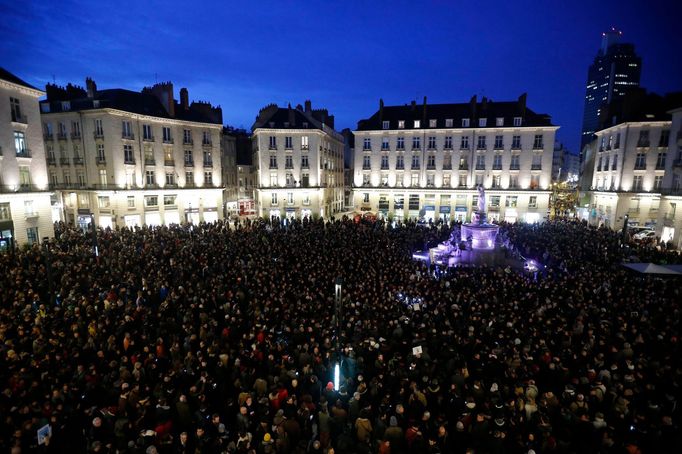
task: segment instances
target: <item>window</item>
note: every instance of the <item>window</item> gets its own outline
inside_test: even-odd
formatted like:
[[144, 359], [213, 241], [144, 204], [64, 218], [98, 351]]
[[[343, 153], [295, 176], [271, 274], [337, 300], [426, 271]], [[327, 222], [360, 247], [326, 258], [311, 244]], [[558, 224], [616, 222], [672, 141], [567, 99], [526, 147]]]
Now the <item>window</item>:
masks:
[[[610, 157], [608, 156], [609, 155], [605, 156], [603, 169], [604, 171], [608, 171], [609, 169], [609, 161]], [[601, 157], [600, 158], [601, 160]]]
[[615, 142], [614, 147], [616, 149], [620, 147], [620, 133], [617, 133]]
[[486, 127], [487, 125], [487, 118], [479, 118], [479, 127]]
[[269, 160], [269, 166], [272, 170], [272, 168], [277, 168], [277, 159], [276, 155], [270, 155]]
[[52, 124], [48, 122], [44, 122], [46, 123], [43, 123], [44, 134], [46, 139], [51, 139], [53, 136]]
[[33, 216], [35, 213], [33, 204], [33, 200], [25, 200], [24, 203], [24, 211], [26, 216]]
[[462, 126], [463, 128], [471, 126], [470, 125], [470, 119], [468, 118], [463, 118], [462, 121]]
[[95, 129], [94, 133], [95, 137], [103, 137], [103, 131], [102, 120], [100, 119], [95, 119], [94, 122], [94, 129]]
[[10, 220], [12, 219], [11, 214], [10, 202], [4, 202], [0, 204], [0, 221]]
[[190, 166], [194, 164], [193, 155], [193, 151], [191, 150], [184, 150], [184, 164]]
[[276, 187], [278, 184], [278, 177], [276, 173], [271, 173], [270, 176], [270, 186], [272, 187]]
[[63, 177], [64, 185], [69, 186], [71, 183], [70, 176], [70, 171], [66, 170], [63, 173]]
[[444, 140], [444, 149], [449, 150], [453, 149], [452, 144], [452, 136], [446, 136]]
[[58, 185], [58, 178], [56, 172], [50, 172], [49, 177], [49, 184], [54, 186]]
[[26, 148], [25, 136], [24, 132], [18, 131], [14, 131], [14, 142], [15, 146], [16, 156], [27, 156], [28, 152]]
[[39, 234], [38, 233], [38, 227], [31, 227], [27, 228], [27, 236], [28, 244], [32, 245], [33, 244], [38, 243]]
[[468, 162], [467, 157], [461, 156], [463, 157], [460, 157], [459, 165], [459, 169], [462, 170], [468, 170]]
[[105, 157], [104, 144], [100, 143], [98, 143], [96, 149], [97, 147], [97, 162], [99, 163], [103, 163], [106, 161]]
[[75, 121], [73, 122], [72, 123], [72, 138], [75, 139], [79, 139], [81, 135], [80, 126], [80, 122]]
[[29, 166], [19, 166], [19, 181], [20, 185], [22, 188], [26, 188], [30, 187], [31, 183], [31, 177], [30, 170]]
[[204, 172], [204, 185], [213, 185], [213, 172], [211, 171], [206, 171], [208, 172]]
[[414, 136], [412, 142], [412, 148], [413, 150], [417, 150], [421, 149], [421, 146], [420, 137], [416, 136]]
[[541, 149], [544, 147], [543, 142], [543, 135], [539, 134], [541, 135], [535, 135], [534, 137], [534, 141], [533, 148], [536, 149]]
[[482, 150], [486, 149], [486, 136], [478, 136], [477, 148], [478, 150]]
[[203, 165], [206, 167], [210, 167], [213, 165], [212, 158], [212, 151], [210, 150], [204, 150], [203, 153]]
[[184, 129], [183, 132], [183, 144], [188, 145], [189, 145], [193, 144], [192, 137], [192, 131], [188, 129]]
[[504, 118], [502, 117], [497, 117], [496, 120], [496, 126], [498, 126], [499, 127], [504, 126]]
[[670, 130], [662, 130], [661, 133], [658, 146], [661, 147], [668, 147], [669, 143]]
[[496, 154], [493, 158], [493, 170], [501, 170], [502, 168], [502, 157], [500, 154]]
[[364, 138], [363, 143], [363, 150], [368, 151], [366, 150], [371, 150], [371, 139], [369, 138]]
[[429, 122], [429, 127], [432, 128], [436, 128], [437, 126], [437, 120], [435, 119], [430, 119]]
[[98, 196], [98, 207], [101, 208], [110, 208], [110, 197], [108, 196]]
[[430, 136], [432, 137], [428, 137], [428, 149], [432, 150], [436, 149], [436, 137]]
[[404, 150], [405, 145], [404, 142], [404, 137], [397, 137], [397, 142], [396, 149], [399, 150]]
[[176, 204], [176, 200], [177, 196], [175, 195], [164, 195], [164, 206], [175, 206]]
[[433, 155], [429, 155], [427, 158], [427, 168], [430, 169], [435, 169], [435, 156]]
[[498, 149], [503, 149], [503, 136], [501, 135], [496, 135], [495, 137], [495, 141], [494, 148], [500, 150]]
[[309, 184], [310, 178], [309, 173], [305, 172], [302, 174], [301, 181], [301, 187], [308, 187], [311, 185]]
[[420, 165], [420, 159], [418, 155], [413, 155], [412, 157], [412, 161], [411, 168], [414, 169], [419, 169]]
[[133, 135], [130, 121], [122, 121], [122, 137], [128, 139], [132, 139]]
[[514, 117], [513, 122], [513, 126], [516, 127], [520, 127], [522, 123], [522, 118], [520, 117]]
[[382, 124], [382, 129], [389, 129], [390, 127], [390, 121], [383, 121]]
[[154, 195], [149, 195], [151, 196], [145, 196], [144, 199], [144, 203], [145, 207], [158, 207], [158, 196]]
[[286, 157], [285, 155], [285, 168], [288, 169], [292, 169], [293, 167], [293, 158], [291, 155], [287, 155]]
[[618, 155], [614, 155], [614, 157], [612, 165], [612, 170], [617, 170], [617, 167]]
[[414, 128], [416, 129], [421, 127], [420, 120], [414, 120]]
[[446, 119], [445, 122], [445, 127], [448, 128], [452, 128], [453, 126], [453, 119]]
[[21, 112], [20, 104], [20, 100], [16, 98], [10, 97], [11, 113], [11, 122], [17, 122], [26, 123], [26, 119], [22, 117]]
[[175, 174], [172, 172], [167, 172], [165, 175], [165, 184], [168, 186], [172, 186], [176, 184], [175, 181]]
[[655, 176], [653, 189], [656, 190], [660, 190], [662, 186], [663, 176], [661, 175], [657, 175], [659, 176]]
[[464, 150], [468, 150], [469, 148], [469, 136], [462, 136], [461, 139], [460, 145], [460, 149]]
[[310, 205], [310, 194], [306, 192], [306, 193], [303, 194], [302, 200], [302, 204], [306, 206], [309, 205]]
[[170, 127], [164, 127], [162, 128], [163, 136], [163, 142], [166, 143], [173, 143], [173, 140]]
[[412, 174], [411, 175], [411, 185], [412, 187], [416, 187], [419, 186], [419, 174], [414, 173]]
[[151, 170], [147, 170], [145, 173], [145, 179], [146, 185], [155, 185], [156, 183], [155, 171]]
[[398, 128], [400, 129], [404, 129], [405, 127], [405, 121], [403, 120], [399, 120], [398, 123]]
[[510, 208], [516, 208], [517, 206], [518, 200], [518, 196], [507, 196], [505, 199], [505, 207]]
[[658, 153], [656, 166], [656, 170], [661, 170], [665, 169], [666, 160], [667, 154], [666, 152], [661, 152], [663, 153]]
[[404, 158], [402, 155], [398, 155], [396, 159], [396, 170], [400, 170], [404, 169]]
[[647, 130], [641, 130], [639, 136], [637, 147], [648, 147], [649, 145], [649, 131]]
[[149, 141], [153, 140], [152, 128], [151, 125], [147, 124], [143, 124], [143, 140], [145, 140]]
[[134, 164], [134, 160], [133, 149], [132, 145], [128, 144], [127, 144], [125, 145], [124, 146], [124, 163], [127, 164]]
[[363, 177], [363, 186], [368, 186], [370, 183], [370, 175], [368, 174], [364, 174]]
[[292, 136], [285, 136], [285, 149], [291, 149], [293, 148], [292, 141], [293, 143]]
[[428, 174], [426, 183], [427, 187], [434, 187], [435, 185], [435, 176], [432, 174]]
[[382, 142], [381, 149], [384, 150], [388, 150], [389, 148], [389, 141], [388, 137], [384, 137], [382, 138]]
[[521, 136], [519, 135], [514, 135], [512, 139], [512, 149], [520, 149], [521, 147]]
[[643, 177], [642, 175], [635, 175], [633, 179], [633, 191], [642, 191]]
[[494, 196], [490, 196], [490, 207], [492, 207], [499, 208], [500, 204], [501, 196], [497, 196], [493, 195]]
[[308, 150], [309, 148], [309, 137], [307, 136], [302, 136], [301, 139], [301, 150]]
[[531, 208], [537, 208], [537, 196], [530, 196], [529, 201], [528, 207]]
[[520, 158], [519, 155], [512, 155], [511, 157], [510, 170], [519, 170], [520, 166], [519, 162]]
[[277, 149], [277, 145], [276, 136], [269, 136], [269, 149], [273, 150], [276, 149]]
[[516, 175], [510, 175], [509, 180], [509, 188], [511, 189], [515, 189], [519, 187], [518, 182], [518, 176]]
[[646, 168], [646, 154], [644, 153], [637, 153], [636, 157], [635, 166], [635, 170], [645, 170]]
[[531, 175], [530, 186], [531, 189], [537, 189], [539, 186], [539, 175]]
[[542, 154], [534, 154], [532, 158], [531, 170], [541, 170], [542, 160]]
[[309, 166], [309, 159], [307, 155], [303, 155], [301, 158], [301, 167], [304, 168], [308, 168]]
[[494, 175], [492, 178], [492, 188], [500, 188], [501, 186], [501, 175]]
[[210, 131], [203, 131], [202, 134], [202, 144], [205, 145], [210, 145], [212, 144], [211, 135]]
[[363, 169], [368, 170], [371, 168], [370, 161], [370, 156], [364, 156], [363, 159]]
[[102, 187], [106, 187], [108, 183], [107, 180], [107, 174], [106, 169], [99, 169], [98, 171], [99, 183]]
[[275, 192], [271, 193], [271, 205], [278, 205], [278, 202], [277, 193], [273, 193]]
[[476, 170], [485, 170], [485, 156], [483, 155], [480, 155], [476, 156]]
[[135, 197], [133, 196], [127, 196], [127, 207], [130, 208], [135, 208]]
[[64, 111], [66, 111], [70, 110], [70, 101], [63, 101], [61, 102], [62, 106], [62, 110]]
[[388, 161], [388, 156], [382, 156], [381, 159], [381, 169], [384, 170], [388, 170], [389, 166]]

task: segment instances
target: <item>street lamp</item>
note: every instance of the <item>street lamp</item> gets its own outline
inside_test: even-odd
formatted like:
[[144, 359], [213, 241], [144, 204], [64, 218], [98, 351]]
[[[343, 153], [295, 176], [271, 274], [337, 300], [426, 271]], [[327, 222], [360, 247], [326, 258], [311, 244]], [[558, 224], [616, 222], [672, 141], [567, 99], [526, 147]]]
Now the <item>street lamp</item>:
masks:
[[336, 330], [336, 340], [337, 360], [334, 367], [334, 389], [338, 392], [340, 384], [340, 367], [341, 359], [340, 340], [341, 310], [342, 288], [342, 279], [340, 276], [336, 278], [335, 285], [335, 308]]
[[92, 231], [92, 236], [94, 252], [96, 257], [99, 257], [98, 244], [97, 237], [97, 233], [94, 214], [90, 214]]

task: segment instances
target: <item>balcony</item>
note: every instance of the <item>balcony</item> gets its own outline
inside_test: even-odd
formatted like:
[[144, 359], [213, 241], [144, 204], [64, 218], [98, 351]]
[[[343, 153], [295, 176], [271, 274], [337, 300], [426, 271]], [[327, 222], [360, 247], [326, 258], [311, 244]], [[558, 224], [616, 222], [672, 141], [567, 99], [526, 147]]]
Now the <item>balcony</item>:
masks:
[[155, 140], [154, 136], [153, 135], [149, 136], [150, 135], [143, 137], [143, 141], [148, 142], [154, 142]]
[[492, 168], [492, 170], [502, 170], [502, 165], [500, 164], [494, 164]]
[[175, 162], [174, 159], [164, 159], [164, 165], [167, 166], [175, 166]]
[[403, 146], [397, 146], [396, 149], [396, 151], [404, 151], [405, 149], [405, 147]]
[[512, 151], [520, 151], [521, 149], [521, 144], [519, 143], [512, 143], [511, 148]]
[[194, 163], [193, 160], [185, 160], [184, 162], [184, 166], [187, 167], [194, 167]]
[[443, 170], [452, 170], [452, 164], [444, 164], [443, 166]]
[[[203, 140], [202, 142], [202, 146], [207, 147], [211, 147], [212, 145], [212, 141], [210, 140]], [[291, 148], [290, 146], [289, 148]]]
[[543, 150], [544, 148], [544, 147], [543, 143], [534, 143], [533, 148], [533, 150], [539, 151], [537, 150]]
[[132, 158], [124, 159], [124, 164], [129, 165], [134, 165], [135, 163], [135, 162], [134, 158], [130, 157]]
[[436, 168], [435, 164], [431, 165], [427, 165], [427, 170], [435, 170]]
[[520, 168], [519, 164], [511, 164], [509, 170], [513, 171], [517, 171], [521, 169]]
[[475, 170], [484, 170], [486, 169], [485, 165], [478, 164], [475, 166]]
[[642, 148], [651, 146], [650, 145], [650, 141], [648, 140], [641, 140], [637, 142], [637, 148]]
[[56, 158], [54, 157], [48, 157], [46, 158], [48, 166], [55, 166], [56, 164]]
[[122, 139], [130, 140], [134, 140], [135, 136], [133, 133], [124, 133], [126, 132], [122, 133]]
[[17, 114], [14, 112], [12, 112], [11, 117], [11, 121], [15, 123], [28, 124], [26, 115]]
[[362, 169], [365, 170], [371, 170], [371, 166], [368, 164], [364, 164], [366, 165], [363, 165]]
[[212, 160], [205, 160], [203, 163], [203, 167], [206, 168], [211, 168], [213, 167], [213, 163]]
[[64, 132], [58, 132], [57, 135], [57, 139], [60, 140], [66, 141], [67, 139], [67, 134], [64, 130]]
[[655, 167], [655, 170], [665, 170], [665, 163], [657, 163]]
[[103, 139], [104, 137], [103, 131], [94, 131], [93, 135], [94, 139]]
[[145, 166], [154, 166], [156, 163], [154, 158], [145, 158]]
[[418, 170], [420, 169], [420, 165], [416, 165], [414, 163], [411, 167], [411, 170]]
[[411, 150], [414, 151], [420, 151], [422, 150], [420, 146], [412, 146]]
[[404, 170], [404, 164], [399, 164], [397, 165], [396, 166], [396, 170]]
[[173, 138], [171, 137], [166, 137], [163, 139], [163, 143], [166, 144], [173, 144], [174, 142]]
[[634, 170], [646, 170], [647, 167], [646, 164], [636, 163], [634, 167]]
[[74, 157], [73, 160], [74, 165], [84, 165], [84, 161], [82, 157]]
[[460, 164], [459, 166], [459, 170], [469, 170], [469, 168], [468, 164]]
[[53, 133], [49, 132], [51, 133], [44, 133], [43, 138], [44, 136], [44, 140], [53, 140], [54, 138], [54, 137]]
[[269, 169], [277, 169], [278, 167], [276, 163], [270, 163], [269, 165]]
[[62, 157], [59, 161], [60, 161], [60, 165], [64, 166], [68, 166], [70, 164], [70, 160], [71, 159]]
[[476, 150], [479, 151], [483, 151], [487, 150], [487, 148], [484, 143], [483, 145], [479, 144], [478, 146], [477, 144]]
[[389, 166], [387, 164], [385, 165], [382, 164], [380, 168], [380, 170], [389, 170]]
[[81, 133], [79, 132], [72, 132], [71, 135], [71, 140], [80, 140], [81, 138]]
[[531, 166], [531, 170], [534, 171], [538, 171], [542, 170], [542, 165], [540, 164], [532, 164]]
[[18, 158], [31, 158], [31, 151], [28, 149], [25, 149], [17, 151], [16, 156]]
[[106, 165], [106, 160], [104, 156], [98, 156], [96, 159], [97, 166], [98, 165]]

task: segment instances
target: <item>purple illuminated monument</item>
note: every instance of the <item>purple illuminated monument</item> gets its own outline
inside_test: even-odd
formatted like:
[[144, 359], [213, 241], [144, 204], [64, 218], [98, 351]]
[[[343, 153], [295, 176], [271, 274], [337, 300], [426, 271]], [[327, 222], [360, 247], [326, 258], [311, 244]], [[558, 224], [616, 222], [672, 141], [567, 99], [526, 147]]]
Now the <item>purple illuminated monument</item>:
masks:
[[461, 240], [471, 244], [472, 249], [477, 250], [493, 250], [495, 246], [495, 240], [499, 230], [499, 226], [487, 222], [485, 191], [483, 187], [479, 185], [478, 190], [478, 199], [477, 208], [472, 217], [472, 222], [463, 224], [461, 230]]

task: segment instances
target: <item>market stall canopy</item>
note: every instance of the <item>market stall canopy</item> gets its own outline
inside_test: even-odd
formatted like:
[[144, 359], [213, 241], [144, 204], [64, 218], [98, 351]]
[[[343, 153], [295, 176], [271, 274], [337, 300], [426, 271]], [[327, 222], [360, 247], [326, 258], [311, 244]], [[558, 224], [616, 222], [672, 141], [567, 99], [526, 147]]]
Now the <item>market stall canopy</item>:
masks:
[[625, 263], [622, 265], [640, 273], [647, 274], [672, 275], [682, 275], [682, 271], [680, 267], [666, 266], [659, 265], [652, 263]]

